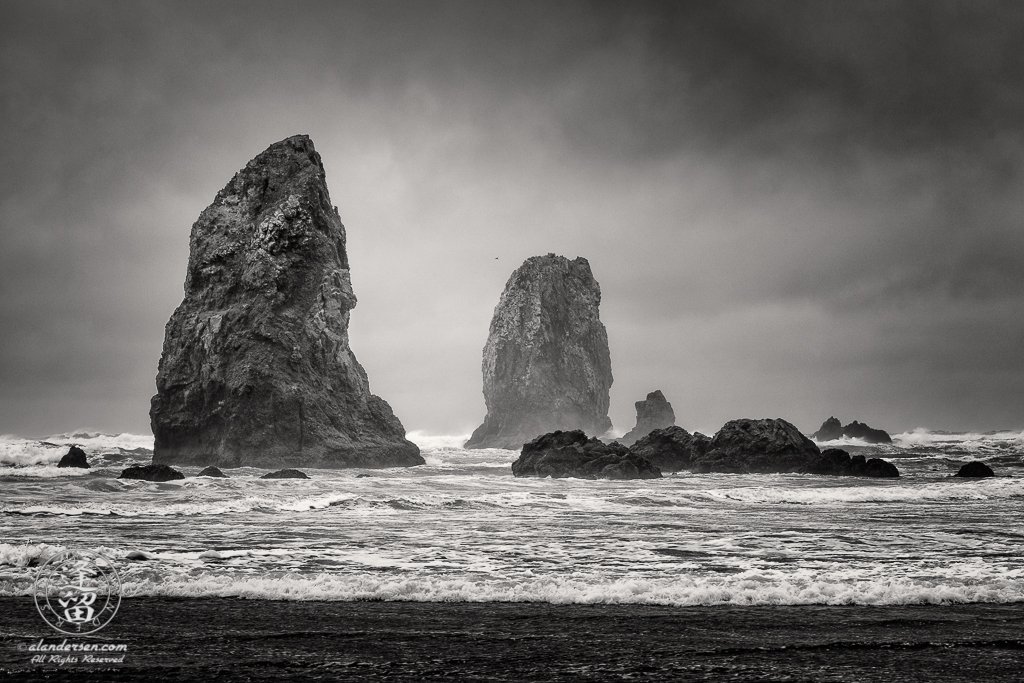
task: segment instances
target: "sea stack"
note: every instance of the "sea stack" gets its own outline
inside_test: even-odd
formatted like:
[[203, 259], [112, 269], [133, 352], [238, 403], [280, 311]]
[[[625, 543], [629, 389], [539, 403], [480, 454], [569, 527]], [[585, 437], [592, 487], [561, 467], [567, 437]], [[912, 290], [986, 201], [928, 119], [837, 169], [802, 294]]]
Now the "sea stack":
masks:
[[366, 374], [349, 347], [348, 324], [356, 299], [351, 286], [345, 229], [329, 197], [322, 162], [308, 136], [300, 135], [278, 142], [248, 163], [216, 196], [192, 227], [184, 300], [168, 321], [150, 414], [155, 443], [153, 462], [194, 465], [278, 467], [297, 466], [330, 468], [406, 466], [424, 464], [417, 447], [404, 438], [405, 429], [384, 400], [370, 393]]
[[630, 446], [656, 429], [664, 429], [675, 425], [675, 416], [671, 405], [660, 390], [648, 393], [645, 400], [635, 402], [637, 417], [636, 426], [620, 439], [621, 443]]
[[487, 411], [486, 418], [464, 447], [518, 449], [538, 436], [559, 430], [581, 430], [589, 434], [602, 435], [612, 427], [608, 412], [612, 375], [607, 333], [599, 318], [600, 288], [585, 258], [570, 259], [553, 254], [528, 258], [510, 277], [494, 313], [483, 355], [483, 390]]

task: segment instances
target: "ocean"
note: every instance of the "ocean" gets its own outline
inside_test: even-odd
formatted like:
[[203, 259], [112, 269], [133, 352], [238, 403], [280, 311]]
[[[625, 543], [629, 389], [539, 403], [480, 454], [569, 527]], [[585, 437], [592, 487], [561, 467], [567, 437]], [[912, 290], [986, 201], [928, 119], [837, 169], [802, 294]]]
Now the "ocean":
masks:
[[[310, 480], [261, 480], [262, 469], [227, 469], [228, 479], [197, 477], [199, 467], [180, 467], [187, 479], [164, 483], [118, 480], [122, 468], [151, 459], [152, 438], [144, 435], [65, 434], [38, 440], [0, 437], [0, 596], [30, 596], [37, 565], [67, 546], [101, 552], [117, 565], [125, 597], [252, 598], [292, 601], [368, 601], [476, 602], [682, 606], [1007, 604], [1024, 601], [1024, 431], [977, 434], [916, 431], [896, 435], [892, 447], [843, 442], [848, 451], [891, 460], [902, 472], [897, 480], [799, 475], [669, 474], [660, 480], [612, 481], [517, 479], [510, 474], [514, 450], [462, 450], [463, 437], [409, 436], [421, 446], [426, 466], [377, 470], [306, 470]], [[998, 476], [980, 481], [951, 478], [961, 464], [975, 459], [989, 462]], [[85, 450], [93, 466], [90, 470], [58, 469], [55, 465], [73, 442]]]

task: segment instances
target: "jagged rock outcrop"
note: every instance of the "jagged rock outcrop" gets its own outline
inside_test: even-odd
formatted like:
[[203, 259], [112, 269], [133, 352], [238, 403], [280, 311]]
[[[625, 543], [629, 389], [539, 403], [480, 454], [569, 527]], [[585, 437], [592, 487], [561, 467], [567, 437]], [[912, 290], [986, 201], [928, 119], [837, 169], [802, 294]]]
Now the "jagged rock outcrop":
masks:
[[712, 438], [698, 432], [693, 434], [678, 426], [672, 426], [662, 429], [655, 429], [629, 447], [630, 452], [645, 459], [665, 473], [689, 469], [694, 461], [706, 453]]
[[872, 428], [865, 424], [854, 421], [843, 428], [843, 435], [848, 438], [860, 438], [868, 443], [881, 444], [892, 444], [891, 436], [884, 430]]
[[816, 444], [805, 436], [792, 424], [782, 419], [742, 420], [729, 421], [712, 439], [705, 453], [692, 456], [690, 470], [697, 472], [769, 473], [802, 473], [880, 477], [899, 477], [898, 469], [892, 464], [877, 458], [866, 460], [863, 455], [852, 456], [839, 449], [830, 449], [822, 454]]
[[582, 430], [558, 431], [542, 435], [523, 445], [520, 457], [512, 463], [512, 474], [517, 477], [549, 477], [556, 478], [571, 477], [589, 479], [645, 479], [660, 478], [662, 474], [659, 469], [646, 460], [629, 452], [626, 447], [616, 442], [605, 444], [595, 437], [588, 438]]
[[843, 427], [839, 420], [833, 416], [827, 419], [818, 431], [812, 434], [812, 438], [818, 441], [829, 441], [844, 438], [858, 438], [870, 443], [892, 444], [892, 440], [889, 434], [883, 430], [872, 428], [856, 420]]
[[56, 466], [59, 468], [90, 468], [86, 454], [79, 446], [72, 445], [69, 450], [61, 459]]
[[647, 394], [646, 400], [635, 402], [637, 414], [636, 426], [622, 437], [619, 441], [628, 446], [632, 445], [639, 439], [647, 435], [655, 429], [662, 429], [673, 426], [675, 422], [675, 416], [671, 405], [660, 390], [656, 390]]
[[487, 410], [486, 419], [465, 444], [466, 448], [518, 448], [539, 436], [554, 431], [577, 430], [600, 435], [612, 428], [608, 417], [609, 389], [613, 382], [606, 329], [599, 319], [600, 289], [585, 258], [570, 259], [553, 254], [528, 258], [510, 277], [494, 313], [483, 355], [483, 389]]
[[833, 416], [830, 416], [821, 426], [819, 430], [812, 435], [812, 438], [819, 441], [827, 441], [839, 439], [843, 437], [843, 430], [841, 422]]
[[122, 471], [118, 478], [121, 479], [134, 479], [158, 482], [163, 482], [182, 479], [185, 478], [184, 474], [177, 470], [165, 464], [150, 464], [148, 465], [133, 465]]
[[993, 470], [987, 465], [979, 461], [973, 461], [963, 465], [954, 476], [965, 478], [978, 478], [991, 477], [995, 476]]
[[168, 322], [150, 415], [155, 441], [153, 462], [227, 466], [387, 467], [424, 464], [417, 447], [404, 438], [405, 429], [384, 400], [370, 393], [367, 377], [349, 347], [348, 330], [350, 311], [357, 303], [350, 282], [345, 229], [329, 197], [321, 160], [308, 136], [294, 136], [270, 146], [235, 175], [193, 225], [184, 299]]

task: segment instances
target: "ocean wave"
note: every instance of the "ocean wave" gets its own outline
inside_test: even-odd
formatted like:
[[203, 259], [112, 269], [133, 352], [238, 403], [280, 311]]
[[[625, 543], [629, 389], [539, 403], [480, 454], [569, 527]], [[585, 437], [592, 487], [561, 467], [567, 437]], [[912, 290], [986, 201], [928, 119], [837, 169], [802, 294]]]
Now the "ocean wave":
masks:
[[993, 478], [984, 480], [959, 480], [948, 483], [937, 483], [920, 485], [884, 484], [872, 486], [861, 486], [817, 488], [761, 487], [740, 487], [728, 489], [710, 489], [691, 492], [691, 496], [699, 496], [726, 501], [773, 504], [782, 503], [811, 505], [828, 504], [916, 502], [966, 500], [976, 501], [1024, 497], [1024, 479]]
[[41, 465], [55, 465], [68, 451], [71, 445], [76, 445], [90, 456], [96, 456], [108, 453], [131, 454], [147, 457], [151, 456], [153, 447], [153, 437], [149, 435], [142, 435], [126, 433], [112, 435], [102, 433], [74, 432], [49, 436], [42, 439], [27, 439], [11, 435], [0, 436], [0, 465], [19, 467]]
[[[154, 596], [184, 598], [217, 597], [280, 600], [463, 602], [540, 602], [556, 604], [641, 604], [683, 606], [712, 605], [885, 605], [971, 603], [982, 602], [1007, 603], [1024, 601], [1024, 570], [996, 570], [985, 573], [969, 565], [941, 576], [909, 576], [903, 571], [856, 572], [842, 569], [817, 572], [790, 572], [755, 570], [729, 575], [703, 575], [685, 574], [660, 578], [620, 578], [611, 580], [593, 575], [553, 576], [523, 576], [512, 578], [486, 578], [368, 573], [348, 574], [322, 573], [310, 576], [284, 572], [277, 576], [232, 576], [223, 572], [193, 571], [165, 574], [148, 569], [125, 572], [121, 579], [124, 597]], [[0, 576], [0, 596], [31, 595], [31, 578]]]
[[407, 433], [406, 438], [422, 449], [451, 448], [462, 448], [463, 444], [470, 438], [471, 434], [457, 435], [428, 435], [422, 430], [415, 430]]
[[953, 445], [961, 447], [1019, 447], [1024, 446], [1024, 431], [1004, 430], [981, 433], [975, 432], [955, 432], [931, 431], [924, 428], [918, 428], [911, 431], [892, 435], [893, 443], [904, 447], [925, 446], [946, 446]]

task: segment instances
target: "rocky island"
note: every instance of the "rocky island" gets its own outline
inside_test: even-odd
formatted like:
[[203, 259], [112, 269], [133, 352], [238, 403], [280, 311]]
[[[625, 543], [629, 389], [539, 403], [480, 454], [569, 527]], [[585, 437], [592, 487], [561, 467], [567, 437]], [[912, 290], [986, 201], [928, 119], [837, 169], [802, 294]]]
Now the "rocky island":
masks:
[[540, 435], [555, 431], [582, 430], [589, 434], [602, 435], [612, 427], [608, 414], [612, 375], [607, 333], [599, 317], [600, 289], [586, 258], [569, 259], [553, 254], [528, 258], [510, 277], [495, 309], [483, 355], [483, 390], [487, 411], [483, 424], [474, 431], [464, 448], [518, 448]]
[[650, 472], [687, 470], [698, 473], [718, 472], [744, 474], [785, 473], [874, 477], [899, 477], [899, 469], [885, 460], [850, 454], [840, 449], [829, 449], [823, 452], [791, 423], [781, 419], [742, 419], [729, 421], [711, 438], [699, 433], [691, 434], [677, 426], [654, 430], [629, 448], [615, 442], [604, 444], [592, 437], [588, 440], [582, 431], [566, 432], [558, 431], [544, 435], [524, 445], [520, 457], [512, 465], [513, 476], [638, 479], [655, 477]]
[[155, 443], [152, 462], [227, 467], [250, 466], [266, 467], [301, 466], [326, 468], [407, 466], [424, 464], [417, 447], [406, 439], [402, 424], [384, 400], [370, 393], [367, 376], [349, 346], [348, 323], [356, 299], [351, 284], [345, 229], [328, 193], [323, 165], [309, 137], [300, 134], [272, 145], [237, 173], [193, 224], [184, 299], [168, 321], [150, 414]]
[[832, 416], [823, 423], [818, 431], [812, 434], [812, 438], [821, 441], [829, 441], [844, 438], [858, 438], [870, 443], [891, 444], [892, 440], [889, 434], [884, 430], [872, 428], [856, 420], [844, 426], [836, 417]]
[[655, 429], [662, 429], [673, 426], [675, 422], [675, 415], [671, 405], [660, 390], [656, 390], [647, 394], [646, 400], [638, 401], [634, 404], [637, 414], [635, 427], [624, 435], [619, 441], [628, 446], [632, 445], [639, 439], [647, 435]]

